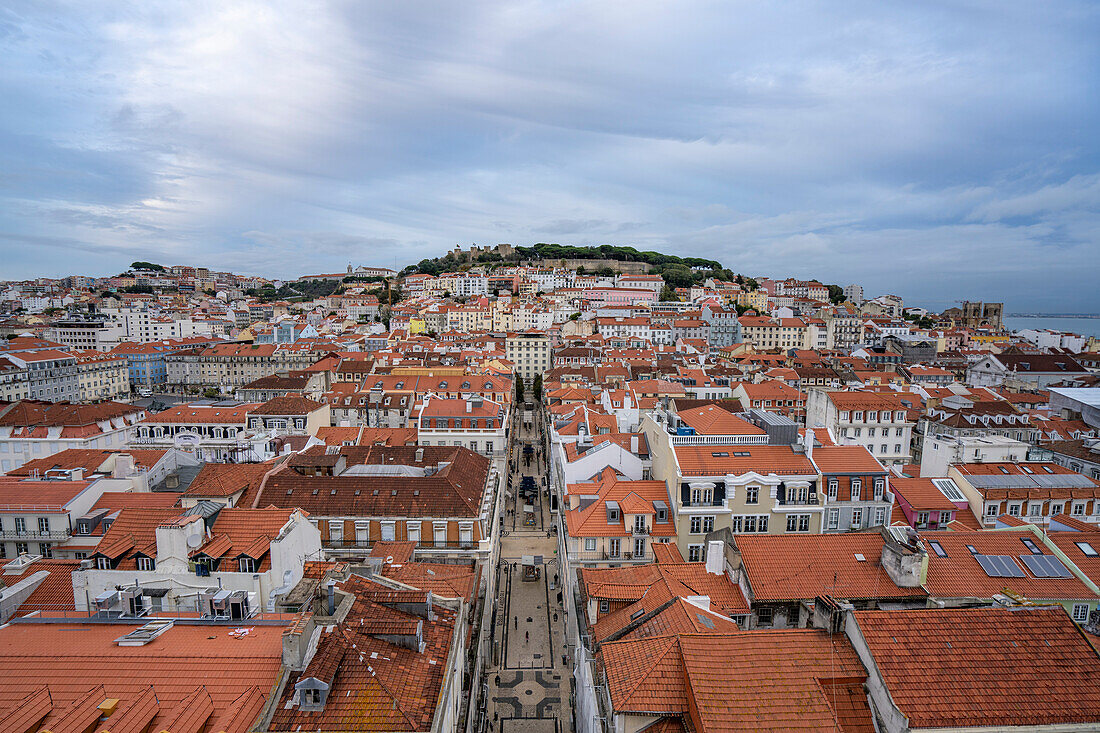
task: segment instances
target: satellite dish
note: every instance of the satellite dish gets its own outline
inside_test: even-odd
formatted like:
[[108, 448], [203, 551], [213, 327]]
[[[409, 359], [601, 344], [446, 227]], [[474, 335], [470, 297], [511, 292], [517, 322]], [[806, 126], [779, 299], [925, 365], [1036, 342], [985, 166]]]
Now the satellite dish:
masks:
[[202, 534], [197, 532], [188, 535], [186, 539], [186, 543], [189, 548], [194, 549], [198, 548], [202, 543]]

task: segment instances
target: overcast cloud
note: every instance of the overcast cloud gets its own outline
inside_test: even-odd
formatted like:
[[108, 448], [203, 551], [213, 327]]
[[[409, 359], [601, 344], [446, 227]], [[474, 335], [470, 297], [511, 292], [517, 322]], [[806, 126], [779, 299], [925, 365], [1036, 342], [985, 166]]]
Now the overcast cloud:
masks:
[[697, 2], [363, 2], [66, 2], [8, 0], [0, 14], [0, 278], [115, 273], [137, 258], [284, 277], [360, 264], [400, 265], [475, 242], [620, 244], [716, 258], [745, 274], [812, 276], [940, 308], [960, 298], [1005, 300], [1010, 310], [1100, 311], [1100, 5], [1093, 2], [819, 3]]

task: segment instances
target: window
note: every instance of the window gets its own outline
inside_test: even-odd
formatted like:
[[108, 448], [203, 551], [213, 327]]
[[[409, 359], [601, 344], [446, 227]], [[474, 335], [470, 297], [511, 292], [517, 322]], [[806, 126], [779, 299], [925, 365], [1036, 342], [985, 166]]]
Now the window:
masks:
[[757, 504], [759, 497], [759, 488], [757, 487], [751, 486], [746, 488], [746, 504]]
[[691, 491], [691, 503], [694, 505], [709, 505], [712, 500], [712, 490], [708, 488], [693, 488]]
[[828, 510], [827, 529], [837, 529], [839, 522], [839, 510], [834, 508]]
[[1072, 516], [1083, 516], [1085, 507], [1084, 503], [1077, 503], [1075, 502], [1072, 506]]
[[883, 443], [880, 447], [880, 452], [884, 455], [888, 453], [888, 445]]
[[152, 571], [154, 568], [154, 561], [151, 557], [137, 557], [137, 569], [140, 571]]
[[851, 527], [857, 529], [862, 527], [862, 516], [863, 512], [862, 509], [857, 508], [852, 511]]
[[585, 538], [585, 551], [596, 551], [596, 538]]
[[834, 478], [829, 478], [827, 488], [828, 496], [829, 500], [836, 500], [838, 493], [838, 480]]
[[[714, 516], [693, 516], [690, 521], [690, 533], [694, 534], [707, 533], [713, 531], [714, 520]], [[644, 517], [642, 521], [644, 522]]]
[[938, 541], [932, 541], [929, 543], [935, 554], [939, 557], [948, 557], [946, 552]]
[[110, 565], [110, 559], [106, 557], [101, 556], [96, 559], [97, 560], [96, 565], [98, 569], [103, 570], [109, 570], [111, 566]]
[[1086, 557], [1097, 557], [1099, 552], [1088, 542], [1083, 541], [1079, 541], [1074, 543]]
[[798, 532], [809, 532], [809, 527], [810, 515], [806, 514], [801, 514], [803, 515], [798, 515]]
[[39, 517], [38, 520], [38, 531], [40, 535], [48, 535], [50, 532], [50, 521], [48, 517]]
[[859, 501], [861, 497], [861, 480], [857, 478], [853, 478], [851, 481], [851, 500], [855, 501]]
[[758, 624], [764, 626], [770, 626], [773, 621], [773, 610], [769, 607], [760, 607], [757, 611]]
[[609, 606], [609, 601], [605, 600], [600, 600], [599, 605], [599, 613], [604, 614], [611, 612]]
[[867, 433], [868, 437], [872, 437], [872, 438], [876, 436], [876, 429], [874, 428], [868, 428]]
[[17, 535], [26, 534], [26, 523], [24, 518], [20, 517], [15, 517], [15, 530]]
[[1084, 623], [1088, 621], [1089, 613], [1089, 608], [1087, 604], [1074, 604], [1073, 606], [1072, 617], [1075, 622]]
[[884, 491], [884, 486], [885, 482], [884, 479], [874, 479], [874, 501], [880, 501], [883, 499]]
[[688, 545], [688, 562], [698, 562], [702, 560], [702, 545]]
[[1052, 503], [1050, 506], [1050, 512], [1051, 516], [1055, 516], [1060, 515], [1063, 511], [1064, 505], [1059, 503]]
[[790, 514], [787, 516], [786, 527], [786, 532], [793, 532], [797, 531], [797, 525], [798, 515]]
[[381, 529], [382, 541], [395, 541], [395, 522], [391, 521], [381, 522]]
[[1008, 513], [1012, 516], [1019, 517], [1021, 513], [1021, 505], [1017, 503], [1010, 503], [1008, 509]]
[[1034, 517], [1040, 517], [1042, 514], [1042, 504], [1034, 503], [1029, 505], [1029, 516]]
[[922, 511], [918, 513], [917, 520], [918, 526], [927, 525], [929, 518], [929, 511]]
[[52, 543], [40, 543], [40, 554], [45, 558], [53, 558], [52, 549]]
[[608, 540], [609, 551], [608, 549], [608, 556], [612, 558], [618, 558], [620, 555], [620, 549], [621, 542], [619, 538], [612, 538]]
[[329, 520], [328, 524], [329, 534], [329, 542], [336, 543], [342, 542], [343, 536], [343, 520]]
[[999, 515], [999, 510], [1000, 506], [999, 503], [991, 503], [986, 506], [986, 517], [995, 517]]

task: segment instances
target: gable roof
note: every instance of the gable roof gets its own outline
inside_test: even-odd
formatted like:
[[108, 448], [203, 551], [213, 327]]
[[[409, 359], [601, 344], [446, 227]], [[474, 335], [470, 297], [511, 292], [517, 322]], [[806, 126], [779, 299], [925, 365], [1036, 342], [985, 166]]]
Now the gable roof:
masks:
[[1094, 723], [1100, 720], [1100, 658], [1062, 608], [1021, 608], [1017, 609], [934, 609], [854, 612], [854, 619], [893, 701], [913, 728], [930, 727], [1044, 726], [1057, 724]]
[[922, 588], [900, 587], [890, 577], [880, 563], [885, 540], [880, 532], [812, 535], [737, 535], [736, 540], [754, 601], [806, 600], [826, 595], [844, 599], [907, 598], [920, 598], [928, 595]]

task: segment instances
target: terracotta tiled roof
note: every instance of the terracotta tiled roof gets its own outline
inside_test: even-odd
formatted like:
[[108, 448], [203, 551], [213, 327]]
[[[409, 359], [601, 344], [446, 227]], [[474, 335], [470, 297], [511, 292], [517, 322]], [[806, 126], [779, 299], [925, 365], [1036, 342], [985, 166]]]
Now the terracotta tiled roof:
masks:
[[855, 612], [855, 619], [892, 700], [913, 728], [940, 727], [1047, 726], [1060, 724], [1095, 723], [1100, 719], [1100, 659], [1063, 609], [1037, 608], [1033, 609], [950, 609]]
[[[343, 448], [342, 452], [350, 456], [359, 450], [357, 463], [431, 467], [437, 469], [430, 475], [377, 475], [303, 476], [287, 468], [270, 475], [257, 503], [288, 507], [300, 507], [315, 515], [328, 516], [480, 516], [482, 496], [490, 467], [489, 458], [460, 447], [388, 447], [370, 446], [359, 449]], [[423, 460], [417, 463], [414, 456], [418, 450], [423, 450]]]
[[[424, 619], [371, 602], [362, 603], [359, 598], [345, 623], [335, 631], [324, 634], [309, 667], [331, 677], [332, 685], [323, 711], [303, 711], [293, 704], [294, 686], [306, 673], [291, 673], [269, 729], [273, 731], [315, 730], [368, 731], [427, 731], [431, 729], [436, 706], [443, 682], [454, 623], [454, 611], [436, 606], [434, 619]], [[375, 637], [370, 630], [381, 616], [396, 622], [400, 619], [423, 628], [424, 651], [415, 651]], [[355, 592], [376, 584], [353, 575], [345, 586]], [[379, 636], [389, 630], [378, 626]]]
[[708, 405], [698, 408], [677, 412], [677, 416], [685, 424], [695, 429], [697, 434], [704, 435], [766, 435], [766, 431], [727, 411], [715, 405]]
[[[1071, 599], [1094, 600], [1098, 597], [1078, 578], [1035, 578], [1018, 558], [1031, 553], [1021, 540], [1029, 538], [1044, 555], [1054, 555], [1029, 529], [1006, 529], [995, 531], [959, 531], [928, 533], [922, 537], [926, 547], [932, 541], [938, 542], [947, 556], [941, 557], [935, 552], [930, 551], [926, 587], [930, 595], [941, 598], [972, 598], [989, 599], [1007, 589], [1034, 601]], [[975, 547], [977, 554], [1005, 556], [1023, 573], [1023, 577], [991, 577], [982, 568], [967, 546]]]
[[275, 467], [270, 463], [248, 464], [230, 464], [206, 463], [202, 467], [183, 495], [193, 497], [228, 497], [238, 492], [257, 489], [261, 481]]
[[[99, 717], [97, 706], [109, 696], [120, 699], [120, 707], [111, 720], [132, 708], [135, 719], [148, 712], [148, 696], [153, 692], [160, 711], [144, 722], [152, 722], [151, 730], [162, 730], [164, 721], [183, 714], [176, 708], [202, 687], [212, 700], [215, 718], [247, 692], [272, 689], [281, 664], [283, 626], [253, 626], [247, 635], [235, 639], [228, 636], [230, 629], [199, 625], [175, 625], [144, 646], [119, 646], [113, 641], [141, 624], [63, 623], [20, 623], [0, 627], [0, 665], [5, 671], [5, 684], [0, 686], [0, 710], [5, 709], [47, 684], [53, 706], [43, 726], [56, 732], [88, 729]], [[252, 725], [260, 708], [253, 705], [237, 711], [239, 718], [231, 725], [215, 726], [209, 730], [243, 731]], [[135, 707], [139, 700], [146, 700], [144, 708]]]
[[143, 422], [147, 424], [181, 424], [185, 425], [200, 424], [230, 424], [243, 426], [246, 421], [246, 415], [258, 407], [258, 403], [246, 403], [230, 406], [217, 406], [197, 405], [188, 403], [171, 407], [164, 411], [147, 416]]
[[[862, 446], [847, 446], [823, 445], [813, 449], [812, 460], [824, 474], [841, 473], [884, 474], [887, 470]], [[822, 435], [823, 439], [828, 436]]]
[[35, 611], [50, 611], [75, 610], [73, 585], [71, 575], [73, 571], [80, 569], [80, 561], [64, 559], [41, 559], [30, 564], [19, 574], [0, 574], [0, 583], [9, 587], [41, 571], [45, 571], [49, 574], [34, 590], [18, 608], [17, 615], [22, 615]]
[[0, 427], [51, 426], [89, 426], [104, 420], [126, 417], [136, 418], [143, 410], [128, 404], [109, 402], [90, 404], [47, 403], [27, 400], [16, 403], [0, 417]]
[[736, 539], [754, 601], [806, 600], [825, 594], [844, 599], [907, 598], [921, 598], [928, 594], [921, 588], [904, 588], [897, 585], [881, 566], [880, 558], [885, 540], [879, 532], [821, 535], [738, 535]]
[[851, 694], [837, 690], [864, 682], [866, 673], [844, 635], [830, 635], [814, 630], [790, 630], [723, 634], [688, 634], [604, 643], [598, 655], [606, 672], [612, 708], [617, 712], [681, 717], [691, 723], [687, 728], [702, 731], [866, 730], [871, 726], [869, 713], [848, 702]]
[[18, 512], [25, 515], [27, 507], [37, 507], [39, 511], [61, 512], [65, 506], [91, 485], [91, 481], [50, 481], [26, 479], [19, 477], [0, 476], [0, 512]]
[[723, 574], [708, 573], [703, 562], [664, 563], [628, 567], [600, 569], [582, 569], [578, 570], [586, 597], [604, 600], [637, 602], [643, 599], [651, 588], [658, 585], [667, 585], [668, 597], [709, 596], [712, 611], [728, 616], [748, 613], [749, 607], [739, 587]]
[[754, 472], [763, 475], [774, 474], [781, 475], [817, 475], [817, 470], [805, 454], [793, 451], [790, 446], [769, 446], [747, 445], [721, 446], [696, 446], [678, 445], [673, 448], [683, 476], [709, 476], [733, 474], [738, 475]]
[[307, 415], [325, 406], [325, 403], [319, 402], [300, 396], [283, 396], [273, 398], [247, 412], [252, 415], [273, 415], [277, 416], [292, 415]]
[[916, 510], [939, 511], [951, 511], [959, 508], [946, 497], [933, 483], [931, 479], [925, 478], [904, 478], [894, 476], [890, 483], [891, 488], [911, 506]]
[[41, 476], [46, 470], [83, 468], [86, 475], [97, 472], [112, 454], [125, 453], [133, 457], [135, 466], [151, 467], [163, 458], [167, 451], [162, 449], [127, 449], [123, 450], [101, 449], [74, 449], [64, 450], [47, 457], [29, 461], [16, 469], [9, 471], [7, 475], [29, 476], [36, 470]]

